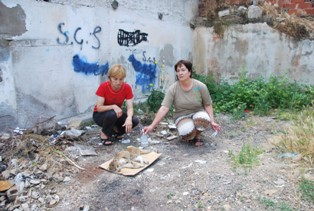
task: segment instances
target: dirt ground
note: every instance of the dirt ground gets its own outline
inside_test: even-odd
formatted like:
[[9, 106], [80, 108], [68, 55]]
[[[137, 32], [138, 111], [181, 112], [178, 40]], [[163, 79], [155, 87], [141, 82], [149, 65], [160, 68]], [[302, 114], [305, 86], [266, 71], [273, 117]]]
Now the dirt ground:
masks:
[[[271, 138], [279, 134], [288, 123], [279, 121], [271, 117], [249, 117], [241, 121], [233, 121], [230, 116], [220, 115], [215, 118], [222, 126], [222, 131], [214, 138], [210, 137], [213, 131], [209, 130], [204, 132], [203, 136], [206, 141], [204, 147], [197, 147], [181, 142], [177, 139], [170, 141], [150, 134], [152, 142], [147, 149], [163, 154], [152, 165], [135, 176], [125, 176], [107, 171], [98, 167], [113, 157], [114, 153], [126, 148], [127, 145], [138, 146], [139, 129], [135, 129], [129, 137], [132, 143], [128, 144], [116, 143], [111, 146], [101, 146], [95, 138], [98, 134], [97, 131], [87, 134], [85, 144], [91, 145], [97, 150], [97, 156], [83, 157], [78, 158], [77, 163], [86, 170], [81, 171], [68, 183], [56, 187], [61, 199], [59, 203], [52, 210], [131, 210], [228, 210], [232, 211], [247, 210], [311, 210], [313, 205], [301, 199], [297, 184], [304, 169], [300, 163], [286, 158], [280, 158], [278, 152], [270, 142]], [[265, 151], [260, 157], [260, 164], [246, 171], [242, 167], [233, 168], [227, 151], [238, 153], [245, 142]], [[155, 132], [165, 129], [160, 126]]]
[[[51, 183], [42, 187], [47, 191], [53, 189], [60, 199], [54, 207], [36, 210], [54, 210], [58, 211], [81, 210], [90, 210], [94, 211], [105, 210], [147, 210], [151, 211], [158, 210], [204, 210], [208, 211], [225, 210], [235, 211], [246, 210], [302, 210], [307, 211], [312, 210], [313, 204], [302, 199], [298, 187], [298, 182], [303, 174], [313, 175], [313, 170], [305, 168], [301, 163], [290, 158], [280, 158], [280, 154], [270, 142], [274, 137], [279, 135], [289, 123], [270, 117], [258, 117], [249, 115], [245, 120], [235, 121], [228, 115], [216, 115], [216, 121], [222, 125], [222, 131], [215, 137], [210, 137], [213, 131], [209, 129], [202, 134], [206, 144], [201, 147], [196, 147], [190, 144], [184, 143], [177, 139], [169, 141], [159, 135], [161, 131], [177, 134], [164, 125], [159, 125], [154, 132], [150, 134], [150, 145], [145, 149], [162, 154], [153, 164], [135, 176], [125, 176], [102, 169], [100, 165], [111, 159], [115, 153], [124, 149], [129, 145], [139, 146], [140, 128], [136, 128], [129, 136], [125, 136], [124, 140], [130, 139], [130, 143], [116, 142], [110, 146], [100, 145], [98, 128], [86, 132], [81, 138], [71, 143], [92, 147], [98, 155], [90, 156], [75, 156], [65, 153], [75, 163], [61, 162], [64, 166], [63, 175], [70, 178], [67, 182]], [[249, 170], [239, 167], [234, 168], [227, 152], [231, 151], [236, 155], [246, 142], [264, 151], [259, 157], [260, 163]], [[72, 171], [66, 171], [67, 167], [72, 167]], [[53, 154], [46, 153], [46, 159]], [[46, 150], [38, 149], [39, 153]]]

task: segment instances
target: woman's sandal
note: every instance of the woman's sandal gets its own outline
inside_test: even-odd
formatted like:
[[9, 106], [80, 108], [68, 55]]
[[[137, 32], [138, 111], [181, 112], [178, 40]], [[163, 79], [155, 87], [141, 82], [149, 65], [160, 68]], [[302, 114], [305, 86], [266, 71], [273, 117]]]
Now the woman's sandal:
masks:
[[123, 137], [123, 135], [120, 135], [116, 134], [112, 137], [118, 140], [121, 140]]
[[200, 138], [196, 138], [195, 140], [194, 138], [195, 145], [194, 143], [195, 147], [199, 147], [204, 145], [203, 139], [202, 141]]
[[108, 139], [102, 139], [101, 137], [101, 140], [104, 146], [108, 146], [113, 144], [112, 141], [111, 141]]

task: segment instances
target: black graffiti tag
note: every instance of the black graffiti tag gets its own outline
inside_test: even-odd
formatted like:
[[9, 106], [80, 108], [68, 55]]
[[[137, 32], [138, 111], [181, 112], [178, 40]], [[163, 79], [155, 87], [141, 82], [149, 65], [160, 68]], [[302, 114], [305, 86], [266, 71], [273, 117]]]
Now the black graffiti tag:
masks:
[[143, 41], [148, 41], [147, 38], [148, 34], [146, 33], [141, 33], [140, 30], [136, 30], [133, 32], [128, 32], [121, 29], [120, 28], [117, 37], [118, 44], [121, 46], [125, 46], [129, 47], [130, 46], [134, 46], [138, 44]]
[[100, 41], [96, 34], [100, 32], [101, 32], [101, 28], [102, 27], [99, 26], [95, 27], [95, 28], [92, 34], [97, 40], [98, 44], [97, 46], [92, 46], [93, 49], [99, 49], [100, 47]]
[[142, 55], [143, 53], [143, 59], [141, 59], [145, 62], [147, 62], [151, 63], [156, 64], [156, 60], [154, 56], [151, 60], [151, 56], [150, 58], [149, 56], [147, 60], [146, 55], [146, 51], [143, 51]]
[[69, 36], [68, 38], [67, 32], [63, 32], [62, 27], [63, 25], [64, 27], [65, 23], [60, 23], [58, 26], [58, 31], [62, 34], [64, 35], [65, 39], [64, 43], [63, 41], [62, 43], [58, 37], [57, 40], [58, 44], [66, 44], [69, 40]]
[[[64, 41], [62, 42], [60, 38], [57, 38], [57, 43], [61, 45], [73, 44], [73, 42], [70, 42], [69, 32], [68, 31], [64, 31], [63, 28], [65, 24], [66, 23], [60, 23], [58, 26], [58, 30], [64, 37]], [[90, 32], [89, 35], [93, 36], [96, 40], [97, 43], [94, 45], [92, 45], [92, 48], [95, 49], [99, 49], [101, 45], [98, 37], [97, 34], [101, 32], [101, 28], [100, 26], [96, 26], [91, 34]], [[79, 32], [83, 29], [80, 27], [78, 27], [75, 31], [73, 35], [73, 38], [76, 44], [80, 45], [80, 47], [82, 51], [83, 43], [88, 44], [88, 43], [87, 39], [84, 43], [84, 41], [85, 40], [77, 38], [79, 37]]]

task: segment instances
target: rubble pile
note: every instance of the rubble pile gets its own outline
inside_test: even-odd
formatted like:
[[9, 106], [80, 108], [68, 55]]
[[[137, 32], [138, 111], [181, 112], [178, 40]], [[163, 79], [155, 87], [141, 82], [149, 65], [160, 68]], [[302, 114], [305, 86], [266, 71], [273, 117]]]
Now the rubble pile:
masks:
[[16, 129], [12, 134], [6, 133], [0, 134], [0, 144], [1, 148], [0, 153], [0, 209], [11, 211], [16, 210], [28, 210], [35, 211], [53, 207], [59, 202], [60, 198], [55, 188], [56, 185], [66, 183], [70, 181], [72, 177], [80, 171], [79, 166], [75, 165], [75, 161], [67, 155], [64, 149], [73, 145], [73, 141], [81, 139], [82, 131], [72, 129], [60, 132], [54, 129], [47, 133], [40, 134], [36, 134], [31, 131]]
[[[18, 128], [9, 133], [0, 133], [0, 210], [17, 211], [22, 210], [38, 211], [56, 206], [62, 197], [57, 191], [57, 187], [65, 185], [75, 178], [76, 175], [85, 169], [78, 164], [82, 156], [93, 156], [97, 155], [96, 149], [102, 144], [99, 138], [99, 129], [98, 125], [84, 126], [80, 124], [68, 126], [64, 126], [57, 124], [51, 128], [43, 127], [36, 127], [31, 130], [26, 130]], [[161, 122], [159, 126], [150, 134], [149, 145], [160, 144], [161, 140], [170, 141], [177, 139], [176, 129], [175, 125], [165, 122]], [[129, 144], [131, 138], [134, 145], [140, 145], [140, 126], [133, 130], [134, 135], [125, 134], [123, 139], [119, 141], [122, 144]]]

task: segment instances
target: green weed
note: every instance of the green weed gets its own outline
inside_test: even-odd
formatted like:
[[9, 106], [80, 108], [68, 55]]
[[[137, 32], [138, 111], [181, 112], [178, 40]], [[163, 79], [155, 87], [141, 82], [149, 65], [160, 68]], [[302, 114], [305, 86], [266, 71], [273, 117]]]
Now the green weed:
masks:
[[266, 210], [273, 209], [274, 210], [276, 206], [276, 203], [272, 200], [267, 198], [263, 198], [259, 201], [268, 209]]
[[247, 168], [247, 167], [251, 167], [260, 163], [259, 162], [258, 156], [263, 153], [263, 151], [253, 147], [249, 144], [244, 144], [241, 149], [241, 150], [238, 154], [234, 154], [230, 149], [228, 154], [232, 161], [235, 167], [236, 166], [241, 166]]
[[162, 102], [165, 95], [162, 91], [154, 89], [153, 89], [147, 99], [147, 105], [149, 109], [150, 112], [156, 113], [160, 107]]
[[311, 181], [304, 178], [302, 178], [301, 182], [299, 184], [299, 188], [301, 192], [303, 198], [313, 203], [314, 203], [314, 181]]
[[314, 107], [309, 107], [303, 110], [297, 115], [293, 116], [293, 125], [286, 129], [282, 135], [277, 137], [272, 140], [272, 142], [277, 148], [281, 152], [292, 152], [297, 153], [301, 156], [302, 160], [311, 165], [311, 167], [314, 163]]
[[231, 84], [225, 81], [216, 82], [212, 76], [207, 76], [195, 74], [192, 76], [206, 84], [213, 100], [215, 112], [231, 113], [236, 120], [244, 117], [244, 110], [251, 112], [257, 115], [269, 115], [274, 109], [287, 110], [294, 110], [299, 111], [306, 107], [310, 106], [314, 98], [314, 85], [306, 85], [289, 82], [286, 78], [280, 77], [271, 77], [267, 80], [261, 78], [249, 79], [244, 71], [238, 82]]
[[167, 195], [167, 199], [172, 199], [174, 196], [174, 194], [172, 193], [168, 193]]
[[260, 198], [261, 205], [262, 203], [265, 207], [267, 211], [295, 211], [295, 209], [291, 208], [289, 205], [284, 202], [277, 203], [270, 199], [266, 198], [262, 198], [261, 200]]

